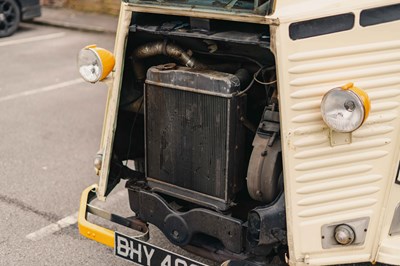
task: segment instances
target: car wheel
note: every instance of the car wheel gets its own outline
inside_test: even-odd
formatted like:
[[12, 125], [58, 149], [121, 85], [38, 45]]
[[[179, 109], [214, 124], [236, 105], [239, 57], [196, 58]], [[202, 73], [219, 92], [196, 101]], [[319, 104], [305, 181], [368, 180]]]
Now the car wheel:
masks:
[[0, 0], [0, 37], [4, 37], [12, 35], [17, 29], [20, 21], [20, 11], [19, 7], [15, 1], [16, 0]]

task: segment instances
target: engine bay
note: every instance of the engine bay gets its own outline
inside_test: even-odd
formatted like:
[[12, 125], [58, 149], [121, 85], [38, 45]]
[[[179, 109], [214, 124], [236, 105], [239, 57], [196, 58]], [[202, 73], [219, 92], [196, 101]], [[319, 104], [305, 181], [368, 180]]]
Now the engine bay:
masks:
[[[127, 179], [131, 208], [139, 219], [157, 226], [172, 243], [188, 249], [200, 247], [205, 256], [218, 250], [220, 257], [211, 259], [218, 260], [240, 256], [267, 256], [286, 244], [286, 231], [283, 187], [278, 96], [274, 57], [269, 46], [269, 26], [265, 25], [153, 14], [134, 14], [127, 42], [117, 126], [115, 134], [109, 179], [116, 184], [122, 179]], [[260, 239], [261, 231], [267, 231]]]

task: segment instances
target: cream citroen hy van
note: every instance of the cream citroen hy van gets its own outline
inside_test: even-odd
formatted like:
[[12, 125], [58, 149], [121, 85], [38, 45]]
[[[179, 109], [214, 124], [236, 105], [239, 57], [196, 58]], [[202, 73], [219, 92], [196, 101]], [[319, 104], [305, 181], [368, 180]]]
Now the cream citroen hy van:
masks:
[[[205, 265], [147, 243], [149, 223], [158, 228], [172, 244], [225, 265], [267, 265], [278, 261], [292, 265], [330, 265], [371, 262], [400, 265], [400, 179], [399, 175], [400, 127], [400, 5], [398, 0], [324, 0], [123, 0], [121, 7], [114, 54], [93, 45], [82, 49], [79, 54], [79, 71], [85, 80], [92, 83], [102, 80], [108, 84], [108, 97], [100, 149], [95, 158], [95, 167], [100, 181], [83, 191], [79, 217], [79, 227], [82, 235], [114, 248], [115, 255], [141, 265]], [[114, 187], [124, 179], [133, 216], [126, 218], [106, 212], [90, 204], [92, 200], [105, 200]], [[131, 234], [124, 234], [101, 227], [88, 220], [88, 212], [134, 229]]]

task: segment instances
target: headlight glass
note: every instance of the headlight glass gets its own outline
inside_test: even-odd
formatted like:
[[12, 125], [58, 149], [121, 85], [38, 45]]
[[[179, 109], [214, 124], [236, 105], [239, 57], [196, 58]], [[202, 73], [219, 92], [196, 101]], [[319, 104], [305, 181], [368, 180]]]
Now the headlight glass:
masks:
[[363, 101], [354, 91], [346, 89], [340, 88], [335, 88], [326, 93], [323, 98], [321, 104], [321, 111], [323, 119], [328, 126], [332, 129], [338, 132], [351, 132], [355, 130], [361, 126], [364, 121], [366, 117], [366, 113]]
[[96, 82], [102, 77], [103, 69], [102, 63], [100, 58], [96, 52], [89, 48], [85, 48], [80, 51], [78, 57], [78, 65], [79, 71], [82, 77], [87, 81], [92, 83]]

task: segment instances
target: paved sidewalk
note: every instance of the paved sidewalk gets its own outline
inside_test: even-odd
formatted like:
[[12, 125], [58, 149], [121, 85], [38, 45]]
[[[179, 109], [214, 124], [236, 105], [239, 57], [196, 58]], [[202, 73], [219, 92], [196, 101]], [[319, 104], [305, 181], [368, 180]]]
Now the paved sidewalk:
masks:
[[42, 7], [42, 16], [34, 19], [33, 23], [49, 25], [60, 27], [68, 28], [77, 30], [98, 32], [115, 34], [117, 27], [118, 21], [118, 17], [109, 15], [83, 12], [65, 8], [56, 8]]

